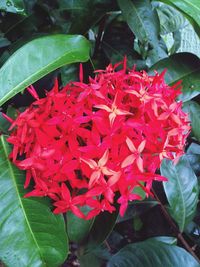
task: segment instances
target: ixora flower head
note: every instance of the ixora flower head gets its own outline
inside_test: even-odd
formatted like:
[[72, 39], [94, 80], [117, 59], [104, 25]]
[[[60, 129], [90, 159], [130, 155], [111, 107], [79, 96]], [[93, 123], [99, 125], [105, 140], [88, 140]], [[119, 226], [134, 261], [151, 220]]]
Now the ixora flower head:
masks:
[[[181, 109], [183, 103], [174, 101], [180, 93], [180, 83], [171, 87], [164, 82], [164, 73], [149, 76], [145, 71], [138, 72], [133, 69], [127, 71], [125, 61], [114, 66], [110, 65], [104, 70], [97, 71], [94, 79], [90, 78], [88, 84], [82, 83], [82, 71], [80, 75], [80, 82], [73, 82], [58, 90], [57, 82], [52, 90], [46, 93], [46, 97], [40, 100], [32, 86], [28, 90], [37, 99], [11, 123], [11, 132], [8, 142], [14, 145], [10, 157], [14, 164], [26, 171], [25, 189], [29, 186], [31, 179], [35, 187], [24, 196], [49, 196], [54, 202], [54, 213], [63, 213], [70, 210], [79, 217], [89, 219], [104, 211], [112, 212], [115, 210], [114, 201], [120, 203], [120, 213], [122, 217], [130, 201], [142, 198], [134, 192], [136, 188], [141, 187], [149, 196], [153, 180], [165, 181], [165, 178], [155, 173], [164, 158], [176, 160], [184, 153], [184, 147], [190, 128], [187, 115]], [[88, 214], [84, 215], [79, 208], [86, 205], [91, 208]], [[123, 66], [121, 70], [116, 70], [121, 65]]]

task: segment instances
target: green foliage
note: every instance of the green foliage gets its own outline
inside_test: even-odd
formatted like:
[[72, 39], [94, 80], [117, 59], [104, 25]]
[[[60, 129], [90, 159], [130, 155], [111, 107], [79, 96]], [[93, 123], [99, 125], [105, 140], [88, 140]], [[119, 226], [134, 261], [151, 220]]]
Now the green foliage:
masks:
[[[81, 243], [87, 236], [89, 233], [91, 228], [94, 221], [94, 219], [88, 220], [86, 220], [79, 218], [72, 213], [73, 212], [68, 212], [66, 216], [67, 216], [67, 228], [69, 240], [77, 243]], [[84, 214], [85, 213], [89, 212], [90, 208], [87, 206], [85, 206], [81, 208], [81, 210]]]
[[[0, 70], [0, 104], [3, 104], [12, 97], [27, 87], [47, 74], [60, 67], [66, 64], [69, 64], [75, 62], [84, 61], [88, 60], [89, 56], [89, 44], [85, 38], [81, 36], [59, 35], [54, 35], [52, 36], [47, 36], [36, 39], [26, 44], [16, 51], [2, 67]], [[24, 58], [23, 62], [20, 58]]]
[[192, 132], [195, 138], [199, 141], [200, 141], [200, 105], [194, 101], [189, 101], [185, 103], [184, 104], [184, 109], [189, 115], [191, 122], [192, 128]]
[[159, 21], [158, 16], [156, 12], [153, 8], [149, 0], [135, 1], [130, 0], [126, 1], [118, 0], [119, 5], [122, 11], [122, 15], [123, 15], [130, 28], [137, 38], [136, 43], [138, 47], [140, 53], [144, 59], [147, 59], [148, 65], [152, 65], [157, 61], [167, 56], [165, 47], [162, 41], [159, 37]]
[[166, 82], [170, 84], [173, 84], [180, 80], [182, 81], [182, 93], [179, 99], [185, 102], [193, 98], [198, 95], [199, 95], [200, 91], [200, 59], [196, 56], [192, 54], [188, 53], [178, 53], [169, 57], [158, 62], [150, 68], [150, 73], [153, 73], [155, 69], [159, 72], [163, 71], [165, 69], [170, 70], [166, 72], [165, 78]]
[[197, 0], [160, 0], [162, 1], [170, 5], [171, 5], [176, 8], [184, 14], [191, 22], [194, 26], [195, 30], [196, 30], [197, 34], [200, 34], [200, 29], [199, 31], [200, 23], [200, 2]]
[[59, 266], [65, 259], [68, 253], [68, 244], [63, 217], [59, 215], [53, 215], [48, 205], [43, 201], [39, 201], [31, 198], [27, 199], [23, 197], [26, 192], [23, 187], [24, 179], [24, 173], [11, 164], [8, 158], [10, 152], [10, 148], [6, 141], [6, 138], [2, 135], [0, 138], [0, 151], [1, 155], [0, 160], [0, 165], [1, 169], [0, 180], [1, 185], [0, 190], [0, 204], [1, 208], [0, 213], [0, 238], [1, 242], [0, 259], [8, 266], [53, 266]]
[[[66, 215], [66, 231], [63, 216], [54, 215], [51, 211], [51, 203], [43, 199], [22, 197], [27, 192], [23, 187], [25, 174], [12, 165], [8, 158], [10, 148], [6, 142], [6, 136], [0, 135], [0, 259], [7, 267], [20, 266], [50, 266], [61, 267], [68, 254], [68, 239], [73, 242], [71, 252], [75, 243], [76, 249], [75, 253], [82, 267], [100, 267], [106, 264], [110, 267], [152, 267], [175, 267], [183, 266], [200, 267], [194, 257], [180, 247], [184, 245], [180, 238], [180, 231], [191, 247], [195, 248], [194, 252], [196, 255], [200, 248], [200, 237], [199, 208], [197, 204], [199, 200], [200, 152], [200, 59], [193, 53], [176, 53], [183, 41], [182, 31], [189, 22], [200, 37], [200, 0], [162, 0], [158, 1], [142, 0], [73, 0], [7, 0], [0, 0], [0, 103], [4, 112], [12, 118], [16, 116], [16, 109], [12, 106], [23, 107], [19, 99], [27, 96], [19, 94], [29, 85], [38, 81], [36, 87], [44, 82], [41, 78], [55, 70], [54, 74], [62, 84], [78, 79], [79, 62], [84, 62], [83, 67], [85, 77], [92, 76], [94, 69], [104, 69], [110, 62], [115, 63], [121, 61], [126, 54], [129, 68], [136, 64], [137, 70], [145, 70], [152, 74], [156, 71], [160, 72], [166, 69], [165, 80], [171, 85], [182, 79], [182, 93], [178, 100], [184, 101], [184, 110], [189, 113], [192, 129], [188, 142], [189, 147], [185, 156], [175, 165], [171, 161], [164, 160], [160, 172], [169, 179], [161, 185], [153, 184], [154, 191], [158, 197], [156, 201], [152, 198], [144, 199], [144, 193], [139, 186], [136, 193], [141, 195], [143, 200], [131, 202], [124, 216], [118, 216], [118, 207], [113, 214], [105, 212], [100, 214], [93, 220], [86, 221], [78, 218], [69, 211]], [[0, 112], [0, 134], [8, 134], [9, 124]], [[51, 87], [51, 82], [45, 81], [43, 88]], [[174, 220], [177, 225], [172, 227], [170, 220]], [[69, 255], [66, 265], [71, 260]]]
[[197, 178], [190, 165], [188, 161], [186, 156], [183, 156], [176, 165], [171, 161], [167, 160], [163, 160], [161, 167], [161, 174], [168, 178], [168, 182], [164, 182], [164, 189], [170, 206], [169, 211], [171, 215], [179, 226], [179, 230], [183, 231], [191, 220], [192, 220], [195, 214], [198, 201], [198, 194], [199, 192], [198, 187], [198, 183]]
[[196, 260], [188, 253], [180, 247], [169, 245], [164, 242], [164, 243], [154, 240], [150, 239], [143, 242], [138, 243], [130, 244], [121, 249], [117, 254], [113, 255], [108, 263], [108, 267], [147, 267], [145, 266], [152, 267], [157, 267], [161, 266], [170, 267], [178, 267], [183, 266], [198, 267], [200, 266]]

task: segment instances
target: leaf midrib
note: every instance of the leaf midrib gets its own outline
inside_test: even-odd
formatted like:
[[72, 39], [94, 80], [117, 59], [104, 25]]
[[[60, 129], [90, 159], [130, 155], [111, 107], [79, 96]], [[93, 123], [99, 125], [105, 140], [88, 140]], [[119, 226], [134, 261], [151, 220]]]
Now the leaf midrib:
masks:
[[197, 69], [193, 69], [192, 71], [186, 73], [175, 80], [169, 83], [170, 84], [174, 83], [180, 80], [181, 79], [182, 79], [188, 76], [189, 75], [197, 72], [200, 71], [200, 68], [195, 68]]
[[182, 0], [184, 3], [184, 1], [189, 5], [193, 6], [195, 8], [193, 9], [197, 9], [200, 13], [200, 8], [197, 8], [199, 7], [193, 4], [194, 3], [189, 2], [186, 0]]
[[[145, 28], [145, 26], [142, 20], [139, 15], [139, 13], [138, 13], [136, 8], [134, 4], [130, 1], [130, 5], [131, 5], [135, 12], [136, 16], [140, 22], [143, 28], [143, 32], [145, 33], [147, 40], [148, 38], [148, 34]], [[125, 13], [127, 12], [122, 12]]]
[[10, 172], [11, 177], [13, 181], [14, 186], [16, 191], [21, 208], [27, 225], [30, 231], [32, 237], [35, 243], [37, 248], [38, 248], [38, 253], [39, 253], [42, 260], [42, 261], [45, 265], [46, 266], [43, 256], [41, 253], [40, 248], [32, 230], [26, 214], [25, 211], [21, 198], [17, 185], [16, 180], [15, 182], [15, 177], [12, 166], [8, 158], [8, 156], [6, 146], [3, 135], [1, 137], [0, 136], [1, 140], [3, 151], [5, 155], [6, 160], [8, 167], [8, 172]]

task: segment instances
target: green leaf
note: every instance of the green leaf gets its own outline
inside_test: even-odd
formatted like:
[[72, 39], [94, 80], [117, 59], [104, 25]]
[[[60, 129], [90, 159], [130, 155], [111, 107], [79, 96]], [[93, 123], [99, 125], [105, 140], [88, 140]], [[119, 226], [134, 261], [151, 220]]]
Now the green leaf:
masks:
[[2, 10], [8, 12], [15, 13], [24, 14], [24, 4], [23, 0], [1, 0], [0, 3], [0, 10]]
[[5, 63], [0, 70], [0, 105], [1, 105], [28, 86], [41, 78], [47, 74], [60, 67], [71, 63], [83, 61], [87, 61], [89, 57], [89, 51], [90, 47], [89, 43], [83, 36], [77, 35], [69, 35], [60, 34], [56, 35], [51, 35], [43, 37], [38, 38], [26, 44], [16, 51]]
[[[67, 212], [67, 229], [69, 240], [77, 243], [81, 243], [87, 236], [91, 228], [94, 221], [94, 219], [88, 220], [83, 219], [79, 218], [76, 216], [71, 212]], [[91, 207], [85, 206], [80, 208], [83, 213], [85, 213], [89, 212], [90, 208]]]
[[8, 133], [8, 130], [10, 126], [10, 124], [3, 116], [1, 111], [0, 113], [0, 133]]
[[102, 265], [102, 259], [98, 258], [97, 256], [92, 253], [87, 253], [89, 254], [85, 254], [79, 257], [80, 266], [83, 267], [101, 267]]
[[[152, 6], [149, 0], [133, 0], [135, 1], [129, 0], [124, 1], [122, 0], [118, 0], [118, 3], [124, 17], [128, 25], [139, 41], [143, 50], [143, 55], [144, 57], [148, 56], [149, 61], [149, 65], [151, 65], [162, 58], [166, 57], [167, 55], [160, 38], [159, 37], [160, 30], [159, 25], [159, 19], [157, 14], [155, 10], [153, 10]], [[145, 55], [145, 50], [146, 52], [147, 55]]]
[[179, 99], [185, 102], [191, 99], [196, 96], [200, 93], [200, 59], [196, 56], [190, 53], [178, 53], [168, 57], [170, 58], [163, 59], [158, 62], [151, 67], [149, 71], [150, 74], [154, 74], [154, 70], [161, 72], [165, 69], [169, 70], [165, 73], [165, 81], [169, 84], [171, 85], [180, 80], [182, 80], [182, 93]]
[[68, 32], [71, 33], [80, 33], [84, 34], [102, 18], [106, 13], [110, 11], [115, 10], [116, 6], [116, 5], [114, 0], [83, 0], [85, 1], [79, 0], [59, 0], [59, 4], [61, 12], [62, 11], [67, 12], [70, 26]]
[[128, 245], [121, 249], [117, 254], [113, 255], [108, 263], [107, 267], [160, 267], [162, 266], [167, 267], [178, 267], [183, 266], [196, 267], [200, 267], [197, 261], [187, 252], [183, 249], [179, 247], [170, 245], [154, 240], [149, 239], [145, 241]]
[[184, 111], [185, 111], [189, 113], [190, 121], [191, 119], [192, 132], [195, 138], [199, 141], [200, 141], [200, 105], [194, 101], [189, 101], [185, 103], [184, 104]]
[[[2, 112], [0, 112], [0, 132], [6, 134], [8, 134], [9, 131], [8, 130], [11, 124], [12, 123], [8, 122], [8, 120], [3, 117]], [[7, 112], [6, 113], [10, 118], [15, 119], [17, 116], [17, 110], [11, 106], [10, 105], [7, 109]]]
[[107, 261], [110, 257], [110, 254], [106, 245], [104, 244], [101, 245], [95, 248], [92, 252], [81, 255], [78, 257], [80, 264], [81, 267], [101, 267], [103, 263], [103, 262]]
[[64, 261], [68, 252], [68, 245], [63, 216], [58, 215], [54, 215], [50, 210], [47, 204], [42, 200], [38, 200], [31, 198], [23, 198], [24, 194], [26, 193], [23, 187], [24, 178], [24, 173], [11, 164], [8, 158], [10, 152], [10, 148], [3, 135], [0, 138], [0, 197], [0, 248], [0, 260], [10, 267], [26, 267], [28, 266], [41, 267], [45, 266], [54, 267], [60, 266]]
[[200, 174], [200, 145], [193, 143], [189, 146], [189, 147], [187, 151], [187, 154], [186, 154], [191, 166], [193, 170], [197, 176]]
[[118, 215], [117, 222], [118, 223], [120, 223], [131, 219], [137, 216], [143, 215], [144, 213], [148, 211], [152, 208], [156, 206], [158, 203], [159, 202], [152, 200], [150, 200], [146, 199], [148, 200], [138, 201], [134, 201], [130, 203], [129, 204], [127, 209], [123, 217], [119, 216]]
[[155, 240], [169, 245], [176, 245], [177, 243], [177, 238], [169, 236], [155, 236], [157, 237], [153, 237], [147, 240], [153, 240], [151, 241]]
[[195, 21], [198, 25], [200, 28], [200, 4], [199, 0], [169, 0], [165, 1], [165, 0], [163, 1], [166, 2], [172, 5], [178, 9], [179, 10], [186, 14]]
[[186, 20], [183, 15], [174, 8], [168, 5], [157, 2], [153, 2], [153, 5], [156, 9], [157, 10], [160, 22], [161, 34], [166, 34], [177, 31], [178, 30], [184, 27], [186, 23]]
[[65, 85], [71, 81], [77, 81], [78, 79], [78, 72], [79, 72], [77, 64], [70, 64], [66, 66], [65, 66], [60, 69], [61, 73], [62, 84]]
[[172, 163], [172, 161], [164, 159], [161, 166], [161, 174], [167, 178], [168, 178], [168, 181], [163, 183], [164, 188], [170, 207], [169, 211], [171, 215], [177, 223], [179, 225], [180, 231], [183, 231], [187, 225], [193, 218], [195, 214], [198, 201], [198, 183], [197, 178], [190, 165], [188, 161], [186, 156], [182, 156], [176, 165]]
[[103, 242], [109, 235], [113, 229], [115, 225], [118, 215], [118, 208], [117, 211], [116, 211], [111, 214], [109, 212], [105, 212], [105, 211], [96, 217], [93, 224], [90, 232], [89, 233], [87, 241], [85, 243], [85, 253], [87, 253], [93, 250], [97, 247], [103, 243]]

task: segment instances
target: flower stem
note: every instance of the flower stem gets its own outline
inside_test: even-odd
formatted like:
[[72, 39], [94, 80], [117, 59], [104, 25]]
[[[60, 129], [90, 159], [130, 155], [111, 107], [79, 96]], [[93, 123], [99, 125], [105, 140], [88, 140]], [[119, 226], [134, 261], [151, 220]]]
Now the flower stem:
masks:
[[174, 222], [173, 220], [167, 211], [165, 207], [161, 202], [159, 198], [153, 189], [152, 190], [155, 198], [159, 204], [163, 213], [163, 214], [169, 223], [176, 235], [179, 240], [188, 252], [200, 263], [200, 259], [198, 257], [195, 253], [194, 250], [190, 246], [185, 239], [177, 226]]

